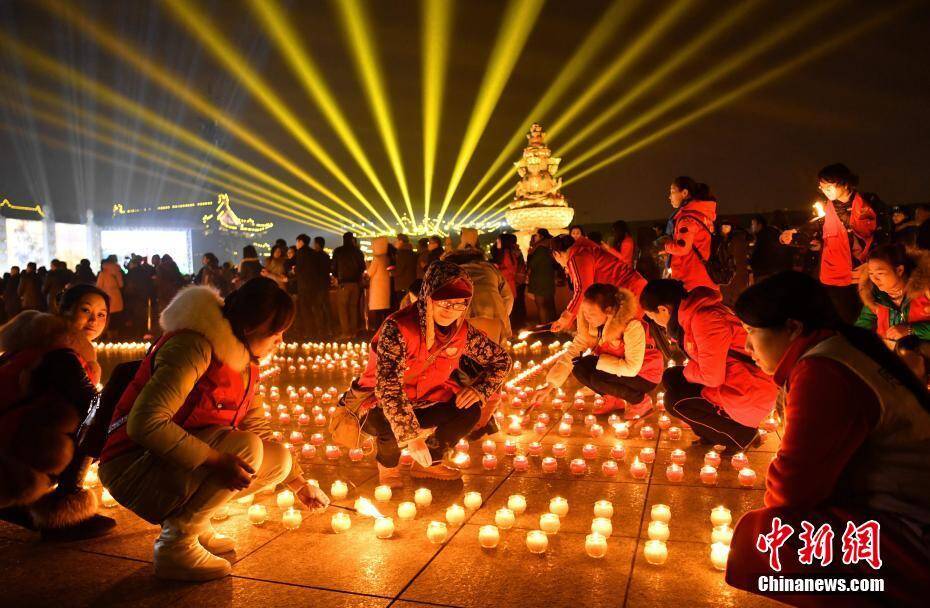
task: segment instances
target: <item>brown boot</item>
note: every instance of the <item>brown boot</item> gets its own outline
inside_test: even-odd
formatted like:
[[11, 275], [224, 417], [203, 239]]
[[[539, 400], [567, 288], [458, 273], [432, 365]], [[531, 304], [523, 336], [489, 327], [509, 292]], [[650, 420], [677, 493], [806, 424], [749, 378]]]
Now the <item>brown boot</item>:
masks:
[[389, 468], [378, 463], [379, 483], [382, 485], [386, 485], [393, 489], [403, 488], [404, 486], [400, 471], [399, 466]]
[[415, 462], [411, 468], [411, 477], [419, 479], [434, 479], [444, 481], [453, 481], [460, 480], [462, 476], [461, 471], [447, 466], [441, 463], [435, 464], [429, 467], [425, 467]]

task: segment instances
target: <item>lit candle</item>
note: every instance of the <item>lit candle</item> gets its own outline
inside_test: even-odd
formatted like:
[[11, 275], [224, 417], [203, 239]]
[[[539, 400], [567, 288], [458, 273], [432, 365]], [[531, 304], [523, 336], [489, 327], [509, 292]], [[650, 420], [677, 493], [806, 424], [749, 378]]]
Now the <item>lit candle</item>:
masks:
[[375, 535], [380, 539], [386, 539], [392, 537], [394, 530], [394, 525], [392, 517], [380, 517], [375, 519], [374, 526]]
[[725, 571], [730, 550], [730, 546], [720, 542], [714, 542], [711, 546], [710, 558], [713, 565], [717, 570]]
[[408, 449], [402, 449], [399, 461], [399, 465], [404, 467], [408, 467], [412, 466], [413, 462], [413, 458]]
[[542, 455], [543, 449], [543, 445], [539, 442], [533, 442], [529, 444], [527, 450], [529, 455], [538, 457]]
[[464, 522], [466, 515], [465, 509], [461, 506], [457, 504], [452, 504], [446, 510], [445, 515], [447, 522], [453, 525], [459, 525]]
[[425, 508], [431, 505], [432, 499], [432, 494], [430, 489], [426, 488], [418, 488], [414, 494], [414, 501], [416, 505], [421, 508]]
[[652, 540], [667, 541], [669, 537], [669, 527], [667, 523], [663, 521], [652, 521], [648, 524], [647, 535], [648, 533], [648, 538]]
[[597, 458], [598, 454], [598, 449], [596, 445], [592, 444], [585, 444], [582, 449], [582, 455], [584, 459], [589, 460]]
[[747, 487], [752, 487], [756, 480], [756, 474], [754, 470], [748, 467], [740, 470], [738, 476], [739, 481], [742, 486]]
[[348, 454], [350, 461], [355, 462], [360, 462], [364, 457], [364, 451], [360, 448], [353, 448], [349, 450]]
[[469, 445], [468, 441], [464, 439], [460, 439], [456, 444], [454, 449], [457, 452], [467, 453], [469, 450]]
[[228, 518], [229, 514], [229, 508], [228, 504], [223, 504], [213, 512], [210, 519], [217, 521], [222, 521]]
[[548, 546], [548, 538], [544, 532], [540, 530], [534, 530], [528, 532], [526, 536], [526, 544], [528, 549], [531, 553], [538, 554], [544, 553]]
[[347, 513], [340, 512], [336, 513], [333, 513], [333, 517], [329, 521], [329, 525], [332, 526], [334, 533], [338, 534], [347, 530], [352, 527], [352, 520]]
[[613, 425], [613, 430], [615, 437], [622, 440], [628, 438], [629, 434], [629, 426], [627, 422], [622, 422], [617, 424]]
[[662, 414], [658, 419], [658, 425], [660, 429], [665, 430], [669, 429], [671, 425], [671, 418], [666, 414]]
[[515, 516], [514, 511], [509, 508], [501, 508], [496, 511], [495, 516], [495, 524], [501, 529], [506, 530], [511, 528], [515, 523]]
[[622, 442], [617, 442], [611, 447], [610, 454], [611, 458], [618, 460], [623, 460], [625, 457], [625, 448]]
[[330, 497], [333, 499], [340, 500], [346, 498], [348, 491], [348, 487], [346, 483], [340, 480], [336, 480], [331, 484], [330, 491]]
[[262, 504], [254, 504], [248, 508], [248, 520], [254, 525], [262, 525], [267, 520], [267, 510]]
[[284, 490], [278, 494], [276, 498], [276, 503], [279, 508], [286, 509], [293, 507], [295, 500], [294, 493], [290, 490]]
[[302, 516], [299, 510], [289, 507], [282, 515], [282, 522], [285, 529], [292, 530], [299, 528], [302, 522]]
[[655, 430], [652, 426], [648, 425], [643, 425], [640, 430], [640, 435], [642, 439], [647, 440], [651, 440], [655, 438]]
[[652, 521], [659, 521], [667, 523], [671, 520], [671, 511], [669, 506], [664, 504], [656, 504], [651, 507], [650, 515]]
[[635, 479], [641, 480], [646, 478], [648, 471], [646, 465], [640, 461], [638, 457], [635, 457], [633, 462], [630, 467], [630, 472], [631, 476]]
[[521, 515], [526, 509], [527, 505], [525, 497], [519, 494], [515, 494], [508, 497], [507, 508], [517, 515]]
[[721, 460], [719, 453], [714, 450], [709, 450], [705, 455], [704, 459], [705, 465], [709, 465], [717, 468], [720, 466]]
[[645, 447], [640, 450], [639, 459], [643, 462], [648, 464], [654, 462], [655, 458], [655, 452], [654, 448], [649, 447]]
[[316, 447], [310, 443], [304, 443], [301, 448], [301, 454], [304, 458], [309, 459], [313, 459], [316, 455]]
[[587, 469], [587, 465], [584, 459], [573, 459], [570, 463], [570, 472], [575, 475], [583, 475]]
[[605, 537], [597, 533], [593, 533], [586, 536], [585, 545], [585, 550], [588, 556], [597, 559], [603, 558], [606, 554], [607, 550], [607, 541]]
[[556, 496], [550, 500], [549, 507], [550, 512], [564, 518], [569, 510], [568, 500], [560, 496]]
[[613, 504], [607, 500], [599, 500], [594, 503], [594, 516], [602, 518], [611, 518], [614, 512]]
[[492, 454], [485, 454], [482, 459], [482, 465], [485, 470], [493, 470], [497, 468], [498, 462], [496, 455]]
[[103, 488], [101, 492], [101, 496], [100, 501], [103, 506], [107, 508], [111, 508], [116, 507], [118, 503], [113, 497], [107, 488]]
[[605, 537], [605, 538], [611, 536], [613, 528], [612, 527], [612, 523], [610, 519], [603, 517], [595, 517], [592, 521], [591, 528], [591, 532], [599, 534]]
[[572, 428], [570, 424], [563, 422], [559, 424], [557, 431], [559, 436], [566, 437], [570, 436]]
[[647, 562], [653, 565], [661, 565], [666, 562], [668, 555], [667, 547], [664, 541], [650, 540], [644, 544], [644, 555]]
[[500, 539], [500, 535], [497, 527], [493, 525], [484, 525], [479, 528], [479, 543], [482, 548], [489, 549], [496, 548]]
[[374, 492], [374, 496], [377, 502], [387, 502], [391, 500], [392, 496], [392, 490], [389, 486], [385, 485], [380, 485], [375, 488]]
[[334, 445], [327, 445], [325, 449], [325, 455], [328, 460], [338, 460], [341, 456], [341, 450], [338, 446]]
[[558, 467], [558, 463], [556, 459], [552, 457], [544, 457], [541, 463], [541, 467], [544, 473], [554, 473]]
[[452, 462], [454, 466], [460, 469], [468, 468], [470, 465], [470, 458], [469, 454], [465, 453], [458, 453], [453, 457]]
[[719, 526], [714, 526], [711, 535], [711, 539], [712, 543], [722, 543], [726, 545], [730, 545], [733, 534], [733, 529], [728, 525], [721, 525]]
[[444, 522], [436, 521], [431, 521], [428, 526], [427, 531], [427, 536], [430, 541], [435, 544], [440, 544], [445, 541], [448, 533], [446, 524]]
[[589, 433], [592, 438], [598, 438], [604, 435], [604, 431], [603, 427], [599, 424], [595, 423], [589, 427]]
[[707, 485], [711, 485], [716, 484], [717, 480], [717, 469], [710, 465], [706, 465], [701, 468], [700, 473], [700, 478], [702, 482]]
[[605, 460], [602, 464], [602, 473], [604, 476], [611, 477], [616, 476], [619, 470], [618, 464], [613, 460]]
[[669, 440], [676, 441], [681, 439], [682, 435], [682, 431], [680, 427], [673, 426], [668, 429], [668, 436]]
[[731, 459], [731, 466], [736, 470], [740, 470], [749, 466], [749, 460], [747, 456], [742, 452], [737, 452]]
[[319, 433], [315, 433], [311, 435], [310, 441], [312, 445], [316, 446], [320, 446], [325, 442], [325, 438], [323, 434]]
[[416, 505], [412, 502], [402, 502], [398, 505], [397, 512], [398, 518], [402, 521], [409, 521], [415, 518], [417, 511]]
[[494, 454], [496, 451], [496, 444], [493, 440], [487, 439], [489, 440], [484, 441], [482, 445], [482, 451], [486, 454]]
[[526, 472], [529, 468], [529, 460], [525, 455], [519, 454], [514, 457], [513, 463], [513, 467], [515, 471], [520, 472]]
[[517, 451], [517, 443], [509, 439], [505, 440], [504, 447], [504, 451], [505, 455], [510, 456], [515, 456]]
[[470, 510], [477, 510], [481, 506], [482, 502], [482, 497], [480, 493], [473, 491], [465, 493], [463, 501], [466, 508]]
[[684, 465], [686, 461], [687, 457], [687, 453], [681, 449], [676, 449], [671, 452], [670, 459], [672, 463], [680, 465]]
[[684, 477], [684, 472], [682, 467], [678, 464], [672, 463], [666, 469], [666, 476], [669, 481], [674, 482], [681, 482]]
[[732, 519], [731, 511], [727, 508], [721, 505], [712, 509], [710, 517], [710, 520], [713, 526], [731, 525]]

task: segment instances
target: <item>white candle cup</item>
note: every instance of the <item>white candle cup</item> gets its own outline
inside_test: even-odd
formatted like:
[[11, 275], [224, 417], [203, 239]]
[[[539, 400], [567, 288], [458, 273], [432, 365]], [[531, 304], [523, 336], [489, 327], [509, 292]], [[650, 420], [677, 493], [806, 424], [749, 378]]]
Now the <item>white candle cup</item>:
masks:
[[345, 499], [347, 495], [348, 491], [348, 487], [346, 483], [340, 480], [336, 480], [331, 484], [330, 491], [330, 497], [335, 500]]
[[253, 503], [254, 499], [254, 494], [249, 494], [236, 499], [237, 504], [244, 507], [247, 507]]
[[380, 485], [375, 488], [374, 493], [375, 500], [379, 502], [387, 502], [391, 500], [392, 496], [392, 490], [389, 486], [385, 485]]
[[569, 505], [567, 499], [558, 496], [550, 499], [549, 510], [550, 512], [561, 517], [565, 517], [569, 510]]
[[278, 508], [287, 509], [293, 507], [295, 501], [295, 497], [294, 493], [290, 490], [284, 490], [278, 494], [276, 498], [276, 503]]
[[647, 533], [649, 540], [668, 541], [670, 533], [668, 523], [661, 521], [651, 521], [648, 525]]
[[299, 510], [289, 507], [282, 515], [282, 523], [285, 529], [292, 530], [299, 528], [302, 522], [302, 515]]
[[713, 508], [710, 515], [710, 520], [713, 526], [717, 526], [730, 525], [732, 522], [732, 516], [730, 510], [723, 506], [718, 506]]
[[422, 508], [430, 506], [432, 502], [432, 494], [430, 489], [426, 488], [418, 488], [415, 492], [414, 497], [414, 501], [417, 507]]
[[500, 539], [500, 535], [497, 526], [491, 525], [485, 525], [480, 527], [478, 536], [480, 547], [487, 549], [492, 549], [497, 547]]
[[644, 557], [649, 564], [656, 565], [662, 565], [667, 561], [668, 553], [665, 542], [656, 540], [648, 540], [644, 546]]
[[741, 485], [745, 487], [752, 487], [755, 483], [757, 476], [754, 470], [750, 468], [746, 467], [740, 470], [738, 474], [738, 479]]
[[538, 530], [528, 531], [526, 538], [526, 544], [528, 549], [531, 553], [538, 554], [544, 553], [548, 546], [548, 538], [545, 532]]
[[374, 520], [374, 527], [375, 535], [380, 539], [386, 539], [392, 537], [394, 530], [394, 523], [392, 517], [381, 517]]
[[711, 563], [717, 570], [724, 571], [726, 570], [727, 562], [730, 550], [730, 546], [720, 542], [716, 542], [711, 545], [710, 555]]
[[727, 545], [731, 544], [733, 533], [733, 529], [728, 525], [722, 525], [718, 526], [714, 526], [711, 535], [711, 543], [721, 543]]
[[435, 544], [440, 544], [446, 540], [448, 532], [446, 524], [444, 522], [436, 521], [431, 521], [427, 529], [427, 536], [430, 541]]
[[498, 527], [503, 530], [511, 529], [515, 523], [515, 514], [510, 508], [501, 508], [496, 511], [495, 516], [495, 522]]
[[610, 518], [613, 516], [614, 510], [613, 504], [609, 501], [605, 500], [597, 500], [594, 505], [594, 517]]
[[477, 510], [482, 504], [482, 497], [480, 493], [472, 491], [473, 492], [468, 492], [464, 495], [463, 502], [465, 507], [470, 510]]
[[540, 529], [547, 534], [551, 534], [552, 535], [557, 534], [560, 528], [560, 520], [558, 515], [554, 513], [545, 513], [540, 516], [539, 525]]
[[347, 513], [341, 512], [337, 512], [332, 515], [331, 520], [331, 528], [336, 533], [341, 533], [347, 531], [351, 526], [351, 519]]
[[664, 504], [656, 504], [651, 507], [650, 515], [652, 521], [659, 521], [667, 523], [671, 520], [671, 511], [669, 506]]
[[592, 521], [591, 528], [591, 532], [599, 534], [606, 538], [611, 536], [613, 529], [611, 520], [603, 517], [595, 517]]
[[526, 500], [524, 496], [519, 494], [509, 496], [507, 506], [514, 514], [521, 515], [526, 509]]
[[211, 516], [211, 519], [215, 521], [221, 521], [226, 520], [229, 516], [229, 504], [223, 504], [214, 511]]
[[597, 559], [603, 558], [606, 554], [607, 550], [607, 541], [604, 536], [595, 532], [586, 536], [585, 545], [585, 550], [588, 556]]
[[264, 524], [267, 519], [267, 510], [262, 504], [254, 504], [248, 508], [248, 518], [251, 523], [256, 526]]
[[445, 515], [447, 523], [454, 525], [459, 525], [464, 522], [466, 515], [465, 509], [461, 506], [457, 504], [452, 504], [446, 510]]
[[409, 521], [415, 519], [417, 512], [417, 508], [414, 502], [402, 502], [398, 505], [397, 512], [398, 519], [402, 521]]

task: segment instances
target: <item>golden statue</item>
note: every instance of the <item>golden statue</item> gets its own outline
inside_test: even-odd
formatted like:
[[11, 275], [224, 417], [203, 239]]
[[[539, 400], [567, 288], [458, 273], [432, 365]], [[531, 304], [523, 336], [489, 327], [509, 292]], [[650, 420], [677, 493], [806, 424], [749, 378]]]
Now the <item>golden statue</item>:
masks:
[[552, 157], [551, 152], [545, 142], [546, 134], [538, 123], [533, 123], [527, 137], [529, 145], [525, 148], [521, 159], [514, 164], [521, 179], [516, 187], [514, 200], [509, 208], [516, 209], [532, 206], [553, 206], [562, 207], [567, 206], [564, 197], [559, 191], [562, 185], [562, 179], [553, 177], [558, 169], [561, 159]]

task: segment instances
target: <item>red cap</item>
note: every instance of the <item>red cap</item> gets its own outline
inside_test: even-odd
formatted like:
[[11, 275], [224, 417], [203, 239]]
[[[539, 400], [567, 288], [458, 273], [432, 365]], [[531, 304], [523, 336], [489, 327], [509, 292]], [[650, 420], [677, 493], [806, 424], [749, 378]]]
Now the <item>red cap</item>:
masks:
[[434, 300], [468, 299], [472, 297], [473, 293], [473, 289], [471, 284], [467, 279], [460, 277], [442, 286], [432, 293], [429, 297]]

